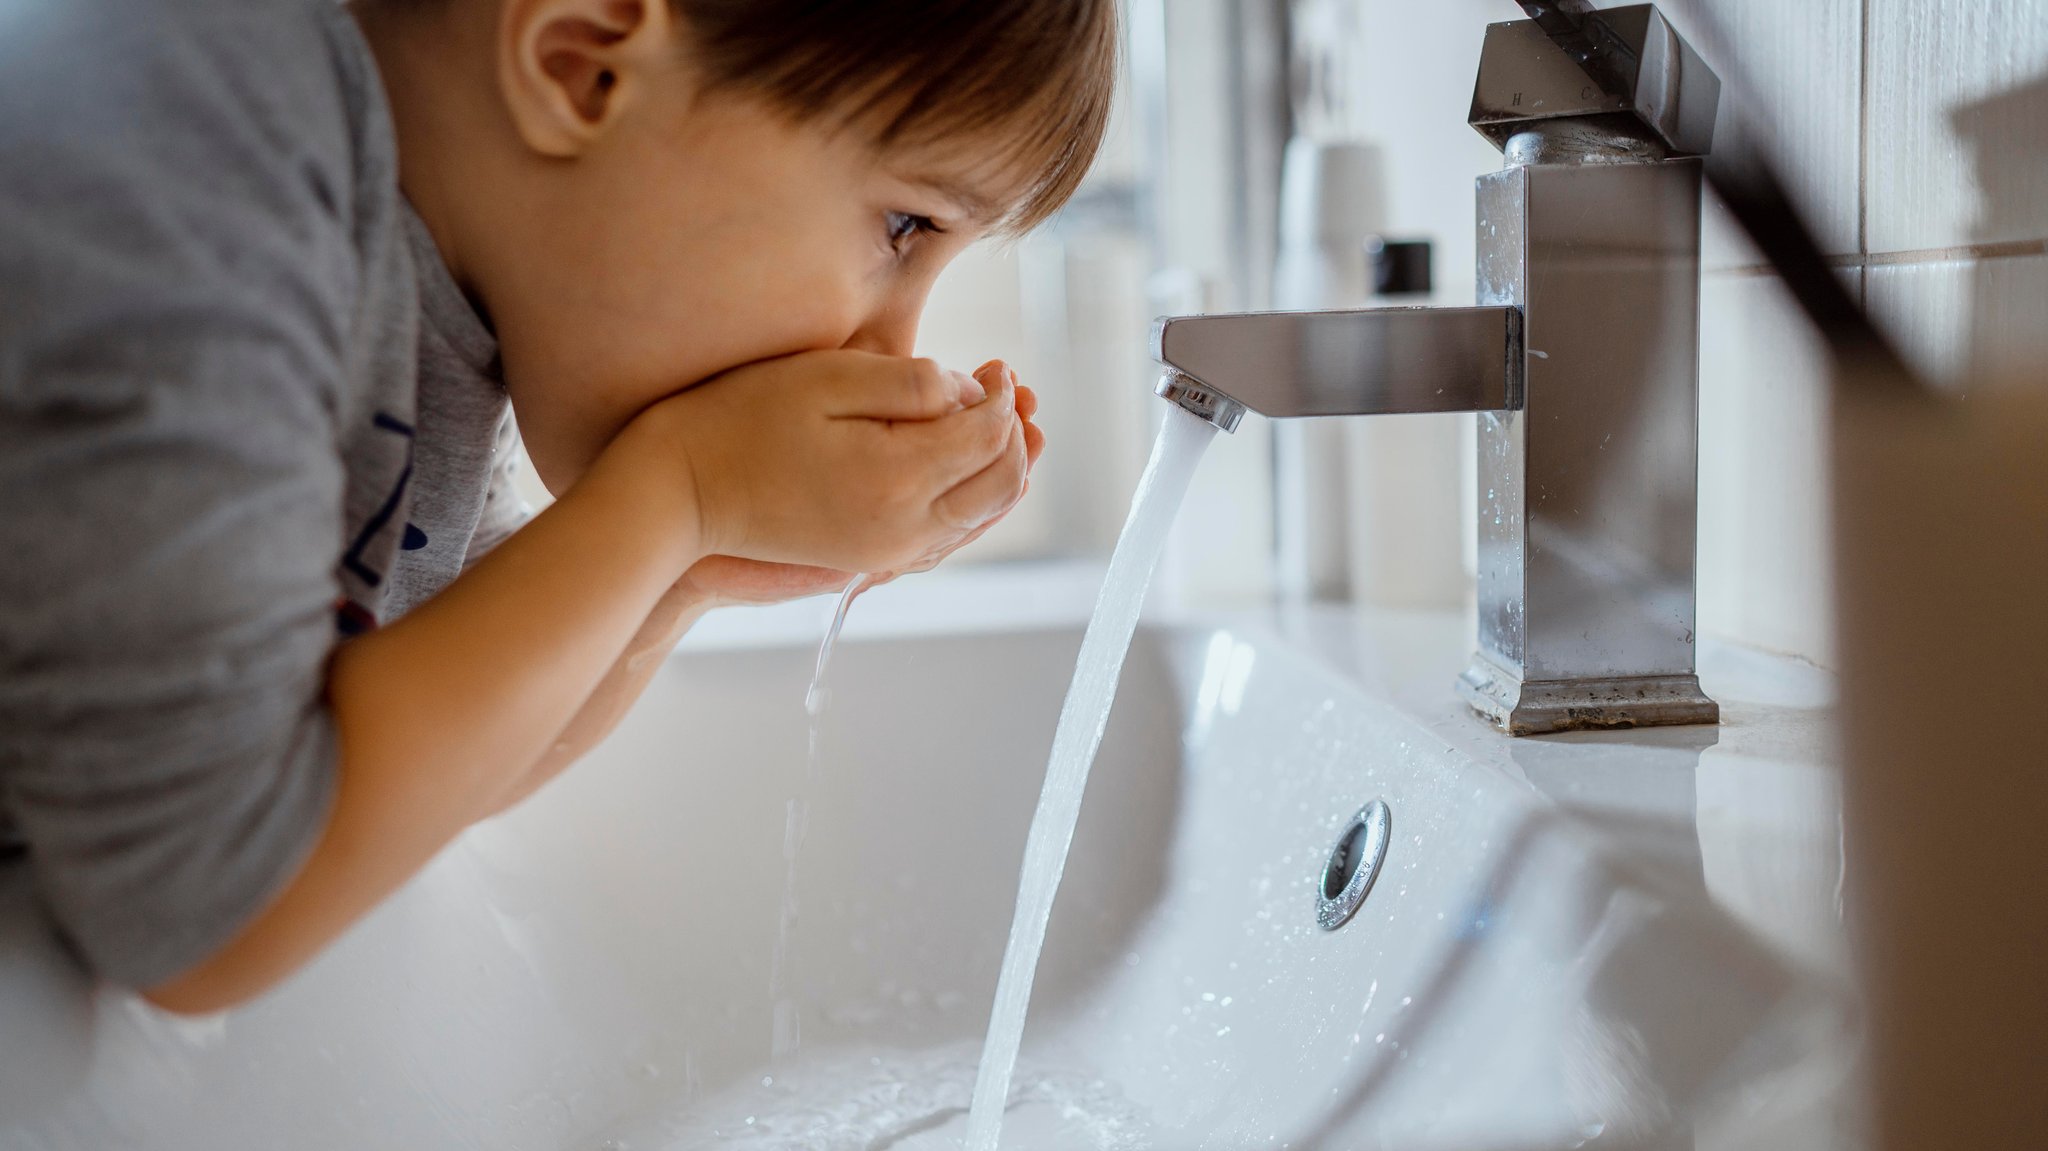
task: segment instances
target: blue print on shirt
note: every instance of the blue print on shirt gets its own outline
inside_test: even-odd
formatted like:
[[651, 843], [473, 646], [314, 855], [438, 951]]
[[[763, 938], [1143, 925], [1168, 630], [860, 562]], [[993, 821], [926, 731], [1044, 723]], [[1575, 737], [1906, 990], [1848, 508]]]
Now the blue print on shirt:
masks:
[[406, 462], [387, 497], [376, 513], [371, 516], [342, 558], [343, 565], [370, 587], [380, 586], [383, 575], [362, 562], [362, 555], [369, 543], [390, 521], [406, 491], [414, 466], [413, 449], [414, 429], [411, 425], [379, 410], [373, 418], [373, 426], [403, 437], [406, 441]]

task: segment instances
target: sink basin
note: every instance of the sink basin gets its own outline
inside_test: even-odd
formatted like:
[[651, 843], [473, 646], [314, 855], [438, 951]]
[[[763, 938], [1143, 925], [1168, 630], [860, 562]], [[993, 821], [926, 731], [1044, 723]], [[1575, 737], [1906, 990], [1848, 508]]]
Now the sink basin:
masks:
[[[650, 1149], [712, 1146], [902, 1148], [955, 1146], [1007, 931], [1025, 834], [1080, 632], [1072, 625], [848, 639], [839, 652], [813, 770], [802, 702], [813, 650], [800, 644], [679, 652], [610, 742], [524, 807], [472, 831], [312, 968], [261, 1003], [220, 1021], [177, 1023], [104, 992], [95, 1011], [97, 1064], [71, 1099], [0, 1147]], [[1836, 1026], [1839, 990], [1817, 966], [1710, 896], [1691, 822], [1673, 823], [1672, 851], [1637, 851], [1526, 772], [1487, 761], [1504, 742], [1451, 710], [1433, 719], [1264, 624], [1200, 619], [1141, 628], [1093, 778], [1040, 969], [1005, 1146], [1054, 1148], [1690, 1146], [1707, 1110], [1811, 1065], [1814, 1035]], [[1316, 924], [1317, 887], [1332, 844], [1354, 812], [1378, 797], [1392, 815], [1384, 863], [1356, 915], [1334, 931]], [[807, 831], [794, 865], [798, 914], [786, 946], [782, 1054], [770, 981], [786, 878], [785, 829], [796, 796], [807, 800]], [[1622, 754], [1598, 743], [1546, 745], [1564, 758]]]

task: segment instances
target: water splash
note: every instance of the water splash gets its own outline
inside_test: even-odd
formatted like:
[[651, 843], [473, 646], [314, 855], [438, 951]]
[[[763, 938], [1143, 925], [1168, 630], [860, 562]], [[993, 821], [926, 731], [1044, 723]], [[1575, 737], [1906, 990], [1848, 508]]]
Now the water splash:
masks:
[[[765, 1151], [958, 1151], [976, 1067], [974, 1047], [963, 1042], [915, 1051], [886, 1049], [810, 1050], [779, 1068], [770, 1080], [744, 1080], [684, 1108], [617, 1128], [597, 1146], [636, 1151], [700, 1151], [707, 1148]], [[1156, 1143], [1151, 1122], [1117, 1085], [1089, 1072], [1069, 1067], [1034, 1066], [1028, 1060], [1018, 1070], [1011, 1115], [1018, 1130], [1034, 1137], [1033, 1144], [1069, 1151], [1145, 1151]]]
[[800, 1021], [797, 1001], [789, 990], [789, 943], [797, 915], [797, 862], [807, 829], [809, 800], [819, 774], [822, 719], [830, 700], [828, 674], [833, 651], [855, 597], [868, 586], [866, 574], [856, 574], [841, 593], [829, 626], [822, 640], [804, 702], [808, 723], [807, 763], [798, 792], [787, 801], [784, 840], [785, 877], [776, 940], [771, 957], [770, 992], [773, 1013], [771, 1052], [777, 1058], [795, 1054], [800, 1044]]
[[1139, 484], [1077, 657], [1076, 671], [1060, 715], [1044, 783], [1027, 842], [1018, 898], [971, 1104], [966, 1144], [969, 1151], [996, 1151], [1040, 950], [1075, 828], [1090, 768], [1103, 735], [1118, 679], [1137, 624], [1143, 598], [1172, 523], [1201, 456], [1216, 430], [1213, 425], [1171, 406]]

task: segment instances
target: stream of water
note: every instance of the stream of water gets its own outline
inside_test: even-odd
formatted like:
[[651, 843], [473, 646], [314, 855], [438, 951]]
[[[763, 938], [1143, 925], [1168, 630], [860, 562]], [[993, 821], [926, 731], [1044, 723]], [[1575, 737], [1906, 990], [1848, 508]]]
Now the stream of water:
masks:
[[789, 991], [789, 943], [798, 912], [797, 891], [797, 862], [807, 828], [809, 800], [819, 775], [821, 724], [830, 699], [828, 675], [833, 651], [854, 599], [865, 586], [867, 575], [858, 573], [841, 592], [832, 619], [822, 640], [804, 703], [808, 722], [807, 763], [798, 791], [787, 803], [784, 844], [785, 874], [776, 942], [771, 957], [770, 990], [773, 1013], [771, 1052], [777, 1058], [795, 1054], [800, 1044], [800, 1022], [797, 1001]]
[[1104, 732], [1120, 673], [1137, 625], [1144, 595], [1176, 514], [1215, 427], [1171, 405], [1136, 492], [1077, 657], [1076, 671], [1060, 714], [1042, 790], [1027, 841], [1017, 902], [971, 1102], [966, 1144], [969, 1151], [996, 1151], [1041, 947], [1074, 832], [1090, 768]]

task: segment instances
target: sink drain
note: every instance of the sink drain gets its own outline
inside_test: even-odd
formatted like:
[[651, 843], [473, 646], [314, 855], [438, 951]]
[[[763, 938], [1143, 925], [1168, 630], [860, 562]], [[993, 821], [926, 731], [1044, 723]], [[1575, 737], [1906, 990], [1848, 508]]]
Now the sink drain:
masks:
[[1391, 831], [1391, 814], [1386, 802], [1376, 798], [1361, 808], [1340, 834], [1330, 852], [1320, 879], [1316, 912], [1317, 924], [1325, 930], [1334, 930], [1344, 925], [1355, 913], [1367, 897], [1383, 861]]

